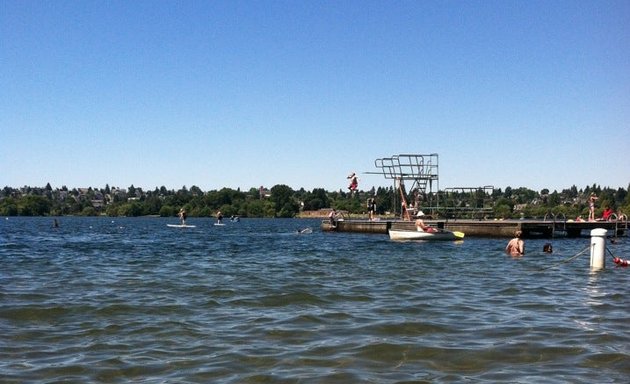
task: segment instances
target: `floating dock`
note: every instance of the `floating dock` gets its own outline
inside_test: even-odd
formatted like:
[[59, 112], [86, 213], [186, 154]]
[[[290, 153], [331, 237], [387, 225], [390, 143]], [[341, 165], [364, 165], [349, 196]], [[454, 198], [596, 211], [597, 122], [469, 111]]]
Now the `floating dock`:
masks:
[[[451, 219], [423, 220], [428, 225], [453, 231], [464, 232], [466, 237], [513, 237], [519, 229], [525, 238], [579, 237], [585, 232], [599, 227], [611, 232], [616, 236], [621, 236], [627, 233], [628, 225], [627, 220], [605, 221], [573, 221], [564, 219], [538, 220], [519, 219], [501, 220], [484, 219], [493, 216], [493, 186], [473, 187], [455, 187], [439, 190], [439, 157], [437, 153], [429, 154], [402, 154], [376, 159], [374, 164], [379, 172], [367, 172], [381, 175], [387, 180], [392, 180], [396, 192], [393, 198], [400, 198], [399, 202], [395, 202], [393, 206], [401, 208], [400, 216], [408, 219], [418, 214], [412, 207], [420, 207], [432, 217], [463, 217], [457, 213], [465, 214], [469, 219]], [[366, 219], [349, 219], [341, 212], [334, 224], [326, 220], [322, 220], [321, 227], [323, 231], [387, 234], [390, 229], [399, 230], [415, 230], [415, 221], [398, 219], [379, 219], [371, 221]], [[408, 194], [404, 182], [411, 183]], [[425, 196], [428, 200], [420, 202], [420, 196]]]
[[[571, 221], [561, 222], [534, 220], [424, 220], [426, 224], [447, 230], [464, 232], [467, 238], [474, 237], [501, 237], [512, 238], [517, 230], [522, 231], [523, 237], [528, 238], [581, 237], [583, 231], [589, 231], [596, 228], [603, 228], [612, 232], [617, 236], [622, 236], [627, 233], [628, 221], [610, 221], [576, 222]], [[335, 227], [327, 220], [322, 220], [321, 227], [322, 231], [387, 234], [389, 229], [402, 230], [416, 230], [414, 221], [392, 220], [377, 220], [373, 221], [357, 219], [343, 219], [337, 221]]]

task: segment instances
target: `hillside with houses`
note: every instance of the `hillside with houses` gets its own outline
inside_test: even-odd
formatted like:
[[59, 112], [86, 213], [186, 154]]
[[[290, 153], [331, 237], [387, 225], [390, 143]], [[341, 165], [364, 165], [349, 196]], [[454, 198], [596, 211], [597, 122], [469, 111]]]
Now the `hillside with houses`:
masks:
[[[366, 215], [366, 200], [373, 197], [376, 202], [376, 212], [380, 215], [397, 215], [400, 211], [400, 201], [397, 191], [392, 187], [382, 187], [350, 193], [342, 190], [330, 191], [318, 188], [308, 191], [302, 188], [295, 190], [285, 185], [276, 185], [270, 188], [253, 187], [246, 191], [223, 188], [219, 190], [202, 191], [198, 186], [185, 187], [175, 190], [163, 187], [146, 190], [132, 185], [124, 188], [107, 185], [101, 188], [89, 187], [69, 188], [65, 186], [54, 187], [47, 183], [44, 187], [4, 187], [0, 192], [0, 216], [57, 216], [72, 215], [95, 216], [175, 216], [183, 206], [191, 216], [210, 217], [220, 210], [225, 216], [258, 217], [275, 217], [318, 216], [320, 212], [333, 208], [355, 216]], [[547, 188], [537, 192], [524, 187], [503, 189], [486, 187], [464, 191], [438, 192], [429, 196], [416, 197], [417, 208], [441, 217], [510, 218], [542, 218], [550, 215], [567, 219], [586, 217], [588, 210], [588, 198], [593, 192], [597, 197], [596, 214], [600, 215], [605, 207], [610, 207], [617, 215], [630, 212], [629, 188], [614, 188], [592, 185], [579, 189], [575, 186], [559, 191], [550, 192]]]

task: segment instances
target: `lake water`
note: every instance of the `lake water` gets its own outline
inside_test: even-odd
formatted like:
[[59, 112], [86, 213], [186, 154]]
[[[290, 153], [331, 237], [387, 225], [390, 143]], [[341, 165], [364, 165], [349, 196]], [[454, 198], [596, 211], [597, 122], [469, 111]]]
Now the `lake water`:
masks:
[[[166, 223], [177, 223], [176, 218], [58, 218], [60, 228], [52, 228], [53, 218], [0, 218], [0, 383], [450, 383], [454, 382], [569, 383], [627, 383], [630, 377], [630, 268], [618, 268], [607, 254], [605, 270], [594, 273], [589, 269], [589, 251], [567, 262], [590, 245], [590, 238], [552, 240], [554, 252], [551, 256], [541, 251], [546, 240], [526, 240], [527, 256], [516, 260], [502, 253], [508, 239], [466, 239], [462, 242], [391, 242], [386, 235], [320, 232], [318, 220], [284, 219], [246, 219], [217, 228], [210, 219], [188, 219], [197, 228], [168, 228]], [[608, 247], [613, 255], [630, 259], [630, 239], [623, 238]], [[312, 234], [296, 234], [297, 228], [312, 227]]]

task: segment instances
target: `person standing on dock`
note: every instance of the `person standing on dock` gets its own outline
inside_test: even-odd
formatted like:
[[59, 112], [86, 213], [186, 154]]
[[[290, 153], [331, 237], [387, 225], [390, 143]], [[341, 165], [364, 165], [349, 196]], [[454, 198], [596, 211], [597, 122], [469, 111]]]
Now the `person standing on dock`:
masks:
[[367, 207], [369, 219], [369, 221], [372, 221], [374, 219], [375, 207], [375, 199], [373, 198], [368, 198], [367, 203]]
[[522, 231], [518, 230], [515, 233], [515, 237], [509, 241], [505, 249], [506, 254], [513, 256], [523, 256], [525, 252], [524, 242], [521, 237], [522, 237]]
[[588, 202], [589, 204], [589, 214], [588, 221], [595, 221], [595, 201], [599, 199], [593, 191], [590, 195]]

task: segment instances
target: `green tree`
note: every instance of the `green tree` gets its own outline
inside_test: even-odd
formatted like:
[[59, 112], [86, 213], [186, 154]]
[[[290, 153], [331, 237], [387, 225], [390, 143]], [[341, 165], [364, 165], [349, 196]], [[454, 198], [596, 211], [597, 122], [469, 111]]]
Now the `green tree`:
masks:
[[325, 190], [321, 188], [316, 188], [310, 193], [305, 193], [303, 197], [304, 206], [304, 210], [318, 210], [322, 208], [326, 208], [330, 206], [330, 202], [327, 194]]
[[159, 197], [153, 196], [144, 199], [143, 204], [143, 215], [154, 215], [159, 214], [162, 207], [162, 201]]
[[299, 211], [299, 206], [293, 197], [293, 190], [286, 185], [276, 185], [270, 189], [271, 195], [270, 200], [273, 202], [275, 209], [276, 216], [283, 217], [294, 217]]
[[7, 198], [3, 200], [0, 200], [0, 215], [5, 216], [17, 216], [18, 214], [18, 206], [14, 198]]
[[178, 211], [178, 209], [172, 206], [168, 205], [163, 205], [160, 209], [158, 214], [162, 217], [172, 217], [176, 215]]
[[264, 213], [264, 204], [262, 200], [251, 200], [246, 206], [246, 216], [251, 217], [263, 217]]
[[203, 192], [198, 186], [194, 185], [190, 188], [190, 193], [194, 196], [203, 196], [204, 193]]
[[86, 207], [81, 211], [80, 215], [83, 216], [97, 216], [97, 212], [95, 208], [91, 206], [87, 207]]
[[121, 216], [135, 217], [140, 216], [142, 215], [143, 209], [141, 203], [137, 202], [138, 201], [134, 201], [129, 203], [125, 203], [120, 206], [118, 210], [118, 215]]
[[21, 216], [43, 216], [49, 214], [50, 206], [50, 201], [46, 198], [42, 196], [30, 195], [21, 198], [18, 202], [18, 214]]

